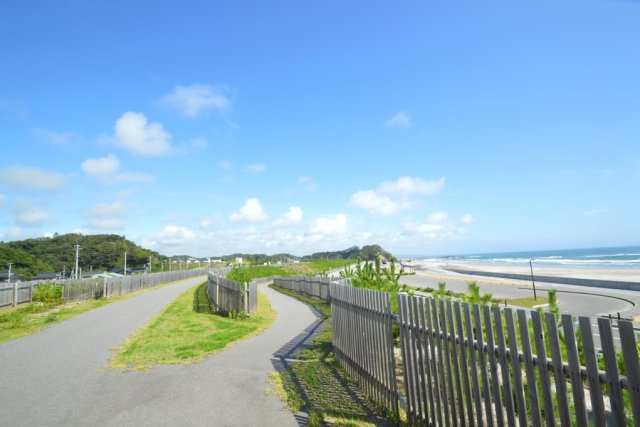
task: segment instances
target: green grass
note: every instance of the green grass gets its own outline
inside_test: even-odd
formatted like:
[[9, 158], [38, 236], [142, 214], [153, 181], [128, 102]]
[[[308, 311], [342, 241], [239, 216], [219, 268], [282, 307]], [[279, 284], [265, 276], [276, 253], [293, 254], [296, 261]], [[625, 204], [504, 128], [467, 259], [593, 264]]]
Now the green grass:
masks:
[[356, 260], [346, 259], [322, 259], [318, 260], [314, 260], [309, 262], [302, 263], [315, 271], [320, 272], [328, 272], [329, 269], [338, 269], [346, 266], [351, 265], [357, 262]]
[[300, 362], [291, 364], [288, 370], [272, 373], [270, 380], [276, 391], [287, 404], [294, 413], [304, 408], [309, 414], [309, 426], [320, 425], [324, 421], [332, 425], [351, 426], [392, 425], [376, 409], [374, 404], [364, 398], [356, 386], [350, 382], [348, 376], [339, 366], [333, 355], [330, 304], [272, 285], [273, 289], [298, 299], [316, 308], [327, 323], [326, 328], [313, 341], [312, 345], [302, 350], [299, 357]]
[[248, 266], [234, 267], [226, 276], [227, 279], [242, 283], [248, 282], [254, 279], [273, 276], [288, 276], [296, 274], [295, 272], [284, 266]]
[[331, 269], [337, 269], [355, 263], [355, 260], [333, 259], [316, 260], [283, 266], [271, 265], [258, 265], [236, 266], [227, 274], [226, 278], [232, 280], [243, 283], [258, 278], [277, 276], [315, 276], [320, 274], [327, 273]]
[[108, 367], [115, 370], [146, 370], [157, 364], [189, 364], [197, 362], [216, 353], [241, 339], [254, 335], [268, 328], [275, 319], [275, 314], [266, 298], [259, 292], [258, 297], [258, 310], [248, 318], [240, 319], [233, 319], [210, 313], [202, 299], [206, 297], [206, 282], [190, 289], [180, 295], [177, 299], [124, 342], [122, 346], [116, 348], [117, 352], [110, 361]]
[[[140, 294], [173, 284], [172, 282], [107, 299], [103, 299], [64, 303], [55, 297], [57, 292], [54, 286], [44, 291], [42, 299], [47, 302], [34, 302], [29, 304], [0, 309], [0, 343], [39, 332], [52, 325], [71, 318], [83, 313], [111, 303], [134, 297]], [[37, 294], [33, 294], [35, 299]]]

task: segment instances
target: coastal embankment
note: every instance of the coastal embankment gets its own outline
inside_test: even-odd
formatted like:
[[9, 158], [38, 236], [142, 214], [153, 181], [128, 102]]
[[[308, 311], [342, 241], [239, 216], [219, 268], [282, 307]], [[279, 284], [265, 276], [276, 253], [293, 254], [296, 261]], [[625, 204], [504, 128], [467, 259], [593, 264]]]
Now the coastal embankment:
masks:
[[600, 288], [640, 291], [640, 272], [633, 270], [601, 269], [585, 269], [543, 268], [537, 269], [533, 274], [524, 267], [505, 267], [474, 265], [448, 265], [440, 267], [445, 270], [461, 274], [520, 280], [532, 280], [539, 282], [552, 283]]

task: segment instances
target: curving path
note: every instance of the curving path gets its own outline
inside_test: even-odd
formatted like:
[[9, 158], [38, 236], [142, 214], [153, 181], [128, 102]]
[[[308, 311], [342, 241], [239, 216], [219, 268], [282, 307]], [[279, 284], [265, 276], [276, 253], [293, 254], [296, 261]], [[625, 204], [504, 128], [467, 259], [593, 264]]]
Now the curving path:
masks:
[[266, 393], [268, 373], [278, 365], [277, 356], [285, 349], [289, 350], [317, 326], [317, 316], [308, 306], [265, 287], [261, 290], [267, 295], [279, 315], [273, 326], [263, 334], [244, 341], [200, 363], [187, 366], [177, 365], [159, 366], [147, 372], [114, 372], [103, 369], [112, 353], [111, 348], [117, 345], [182, 292], [204, 278], [194, 278], [88, 312], [31, 336], [0, 344], [0, 396], [1, 402], [0, 425], [29, 426], [33, 425], [104, 426], [151, 426], [206, 425], [226, 426], [259, 425], [298, 426], [296, 416], [286, 410], [278, 397]]

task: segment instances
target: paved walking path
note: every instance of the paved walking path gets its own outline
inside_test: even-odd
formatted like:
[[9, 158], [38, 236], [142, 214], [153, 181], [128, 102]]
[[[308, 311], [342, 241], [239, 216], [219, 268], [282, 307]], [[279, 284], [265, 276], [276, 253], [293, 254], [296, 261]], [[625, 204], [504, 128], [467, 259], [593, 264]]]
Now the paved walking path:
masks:
[[115, 372], [104, 369], [112, 353], [111, 348], [117, 345], [182, 292], [204, 278], [194, 278], [94, 310], [56, 325], [35, 335], [0, 344], [0, 425], [23, 426], [47, 425], [154, 426], [199, 425], [234, 426], [254, 425], [277, 426], [297, 426], [298, 422], [275, 395], [266, 393], [268, 373], [277, 365], [277, 355], [285, 353], [316, 324], [317, 317], [308, 306], [265, 287], [263, 291], [279, 314], [273, 326], [261, 335], [245, 340], [205, 361], [189, 366], [176, 365], [158, 366], [147, 372]]

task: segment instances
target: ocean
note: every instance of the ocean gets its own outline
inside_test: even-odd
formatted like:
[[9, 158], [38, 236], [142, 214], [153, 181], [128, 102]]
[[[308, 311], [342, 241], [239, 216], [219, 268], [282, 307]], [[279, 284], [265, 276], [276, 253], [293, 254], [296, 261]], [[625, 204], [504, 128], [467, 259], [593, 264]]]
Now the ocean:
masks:
[[429, 262], [443, 262], [471, 264], [475, 263], [488, 265], [513, 266], [523, 266], [529, 264], [529, 260], [533, 259], [534, 265], [554, 267], [606, 268], [625, 269], [640, 269], [640, 246], [629, 246], [627, 247], [615, 247], [534, 251], [471, 254], [434, 257], [414, 257], [414, 259]]

